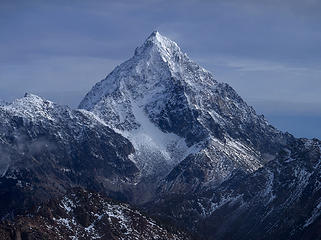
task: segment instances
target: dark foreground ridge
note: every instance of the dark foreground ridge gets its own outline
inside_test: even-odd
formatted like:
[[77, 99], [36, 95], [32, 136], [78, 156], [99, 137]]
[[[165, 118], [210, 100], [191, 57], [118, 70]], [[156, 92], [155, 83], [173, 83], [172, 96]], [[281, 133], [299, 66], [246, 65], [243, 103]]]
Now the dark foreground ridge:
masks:
[[4, 221], [0, 226], [0, 239], [4, 240], [29, 239], [39, 239], [56, 240], [73, 239], [86, 240], [91, 239], [114, 240], [128, 239], [129, 240], [140, 240], [167, 239], [184, 240], [192, 239], [185, 233], [176, 230], [172, 227], [165, 227], [137, 210], [132, 208], [127, 204], [116, 202], [101, 195], [93, 192], [89, 192], [80, 188], [74, 188], [61, 198], [57, 199], [52, 199], [48, 202], [35, 207], [22, 215], [17, 216], [14, 222], [10, 221]]

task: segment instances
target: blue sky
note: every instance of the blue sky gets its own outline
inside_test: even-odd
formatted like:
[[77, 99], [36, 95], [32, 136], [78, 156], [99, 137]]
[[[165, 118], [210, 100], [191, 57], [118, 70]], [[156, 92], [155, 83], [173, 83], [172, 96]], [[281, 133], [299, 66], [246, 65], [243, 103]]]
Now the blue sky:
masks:
[[132, 56], [134, 51], [153, 30], [158, 30], [179, 44], [182, 49], [194, 60], [213, 73], [218, 81], [227, 82], [251, 105], [277, 127], [300, 137], [321, 137], [321, 1], [315, 0], [263, 0], [259, 1], [249, 0], [227, 0], [223, 1], [209, 0], [180, 0], [172, 1], [150, 0], [124, 1], [70, 1], [44, 1], [36, 0], [22, 1], [0, 0], [0, 98], [10, 101], [21, 96], [26, 92], [31, 92], [63, 104], [75, 107], [87, 91], [98, 81], [102, 79], [117, 65]]

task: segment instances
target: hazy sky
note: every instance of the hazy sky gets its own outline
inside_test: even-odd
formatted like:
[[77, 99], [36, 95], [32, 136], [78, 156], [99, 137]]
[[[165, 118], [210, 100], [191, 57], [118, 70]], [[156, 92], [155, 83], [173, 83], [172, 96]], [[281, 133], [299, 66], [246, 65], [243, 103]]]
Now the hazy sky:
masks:
[[213, 73], [218, 81], [227, 82], [250, 104], [254, 106], [258, 113], [264, 114], [269, 121], [280, 129], [289, 131], [300, 137], [321, 137], [321, 1], [317, 0], [203, 0], [176, 0], [167, 1], [155, 0], [101, 1], [93, 0], [73, 1], [69, 0], [55, 1], [30, 0], [26, 1], [0, 0], [0, 98], [9, 101], [21, 96], [26, 92], [31, 92], [55, 101], [75, 107], [87, 91], [98, 81], [102, 79], [116, 66], [132, 56], [135, 48], [140, 45], [153, 30], [158, 30], [164, 35], [177, 42], [184, 51], [194, 60]]

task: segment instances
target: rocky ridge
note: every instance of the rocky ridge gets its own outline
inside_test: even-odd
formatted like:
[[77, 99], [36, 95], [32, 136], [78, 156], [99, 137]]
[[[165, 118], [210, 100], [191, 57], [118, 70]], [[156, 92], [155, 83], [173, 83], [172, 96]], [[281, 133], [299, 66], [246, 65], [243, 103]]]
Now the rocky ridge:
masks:
[[82, 186], [99, 191], [106, 189], [113, 190], [106, 187], [112, 185], [116, 182], [129, 183], [135, 182], [139, 170], [130, 159], [130, 155], [135, 151], [130, 142], [106, 126], [104, 122], [91, 113], [83, 110], [73, 110], [53, 103], [31, 94], [26, 94], [26, 96], [0, 108], [0, 150], [1, 154], [0, 169], [0, 216], [4, 217], [39, 202], [63, 193], [72, 186]]
[[318, 228], [321, 220], [321, 211], [320, 207], [321, 197], [320, 173], [321, 153], [321, 142], [316, 140], [299, 139], [292, 144], [280, 151], [275, 160], [268, 163], [263, 167], [251, 174], [237, 173], [218, 187], [205, 190], [201, 193], [196, 195], [177, 195], [167, 199], [163, 199], [154, 204], [152, 209], [157, 208], [163, 217], [190, 228], [202, 235], [207, 239], [320, 239]]
[[38, 239], [59, 240], [74, 239], [85, 240], [90, 239], [113, 240], [160, 240], [165, 239], [180, 240], [191, 239], [186, 233], [176, 230], [172, 227], [162, 225], [156, 221], [146, 216], [137, 210], [132, 208], [127, 204], [116, 202], [101, 195], [93, 192], [89, 192], [81, 188], [73, 188], [66, 193], [63, 197], [51, 199], [49, 202], [36, 206], [22, 215], [18, 216], [15, 222], [7, 221], [0, 224], [0, 239], [5, 240], [28, 239]]

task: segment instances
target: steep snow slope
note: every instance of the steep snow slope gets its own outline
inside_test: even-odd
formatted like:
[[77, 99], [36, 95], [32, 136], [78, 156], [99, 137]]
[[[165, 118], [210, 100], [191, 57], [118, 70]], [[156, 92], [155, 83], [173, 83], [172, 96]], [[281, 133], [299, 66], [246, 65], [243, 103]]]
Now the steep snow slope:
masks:
[[[179, 168], [184, 172], [183, 168], [190, 158], [189, 168], [197, 167], [206, 172], [203, 183], [220, 182], [230, 175], [234, 169], [242, 169], [250, 172], [260, 168], [267, 158], [272, 158], [282, 145], [286, 143], [290, 137], [273, 128], [238, 96], [233, 89], [226, 84], [218, 83], [209, 72], [192, 61], [180, 49], [177, 44], [157, 32], [153, 32], [147, 39], [141, 47], [137, 48], [133, 57], [119, 66], [103, 80], [95, 85], [82, 101], [79, 107], [91, 111], [105, 121], [107, 125], [130, 140], [136, 150], [133, 159], [144, 176], [156, 176], [160, 179], [168, 174], [173, 168], [182, 163]], [[171, 179], [170, 186], [182, 184], [181, 174], [176, 174], [178, 179]], [[209, 171], [205, 170], [204, 166], [210, 166]]]

